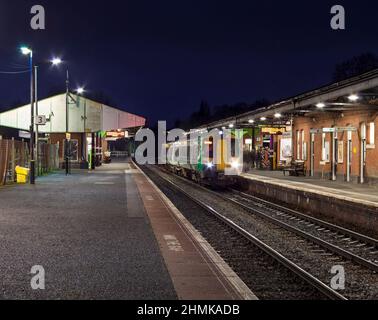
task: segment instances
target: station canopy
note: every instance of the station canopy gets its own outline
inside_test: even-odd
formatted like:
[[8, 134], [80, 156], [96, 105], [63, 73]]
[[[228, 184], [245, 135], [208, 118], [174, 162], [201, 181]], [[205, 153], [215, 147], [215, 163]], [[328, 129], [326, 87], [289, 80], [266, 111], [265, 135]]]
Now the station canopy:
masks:
[[236, 116], [220, 120], [203, 126], [198, 129], [233, 128], [243, 128], [269, 125], [273, 127], [287, 126], [291, 125], [291, 120], [298, 116], [312, 116], [321, 112], [342, 112], [351, 111], [378, 110], [378, 69], [376, 69], [340, 82], [334, 83], [276, 103], [271, 105]]
[[[74, 94], [69, 94], [68, 121], [68, 132], [75, 133], [90, 133], [123, 130], [134, 131], [146, 125], [146, 120], [145, 118], [114, 107], [109, 106]], [[66, 93], [44, 99], [38, 102], [38, 115], [46, 117], [47, 121], [46, 125], [39, 126], [39, 133], [66, 133]], [[0, 113], [0, 126], [8, 127], [26, 131], [30, 130], [31, 114], [31, 109], [30, 104], [16, 108]]]

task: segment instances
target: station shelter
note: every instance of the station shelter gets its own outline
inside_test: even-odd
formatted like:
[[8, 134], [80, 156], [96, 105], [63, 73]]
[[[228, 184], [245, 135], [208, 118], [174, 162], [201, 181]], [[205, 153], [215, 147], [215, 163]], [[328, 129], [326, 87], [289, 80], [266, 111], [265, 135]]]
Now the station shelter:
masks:
[[[35, 126], [35, 131], [38, 131], [38, 143], [50, 143], [59, 145], [59, 156], [61, 164], [63, 167], [66, 151], [69, 155], [70, 163], [73, 167], [91, 168], [93, 169], [101, 164], [105, 152], [109, 151], [109, 140], [113, 141], [119, 139], [132, 139], [134, 133], [138, 130], [146, 125], [146, 118], [130, 113], [118, 108], [112, 107], [86, 98], [76, 94], [69, 93], [69, 97], [64, 93], [40, 101], [34, 106], [34, 110], [35, 115], [42, 116], [46, 121], [41, 125]], [[7, 111], [0, 114], [0, 126], [16, 129], [23, 135], [30, 130], [31, 120], [31, 104], [15, 108], [12, 108]], [[67, 106], [66, 101], [69, 102]]]
[[244, 129], [244, 171], [253, 170], [280, 170], [300, 164], [305, 168], [305, 175], [310, 177], [351, 182], [374, 184], [378, 183], [378, 134], [376, 129], [378, 125], [378, 68], [369, 72], [335, 83], [325, 86], [262, 108], [206, 125], [207, 130], [226, 127]]

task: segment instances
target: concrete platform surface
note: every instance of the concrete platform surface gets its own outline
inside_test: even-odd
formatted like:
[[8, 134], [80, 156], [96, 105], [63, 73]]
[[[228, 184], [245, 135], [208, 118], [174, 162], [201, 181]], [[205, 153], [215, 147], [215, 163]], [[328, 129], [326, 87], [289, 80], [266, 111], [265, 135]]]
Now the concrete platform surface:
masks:
[[[108, 164], [92, 172], [75, 169], [69, 177], [59, 173], [38, 179], [36, 186], [24, 185], [0, 188], [0, 272], [2, 279], [0, 286], [0, 299], [36, 299], [59, 300], [73, 299], [148, 300], [224, 300], [257, 299], [241, 280], [196, 231], [174, 206], [146, 176], [129, 162]], [[42, 266], [45, 272], [45, 290], [33, 290], [31, 284], [34, 274], [30, 273], [33, 266]]]
[[272, 171], [254, 170], [243, 174], [242, 176], [249, 179], [255, 179], [266, 183], [270, 183], [279, 186], [302, 191], [315, 193], [317, 194], [362, 204], [374, 207], [378, 207], [378, 188], [373, 186], [327, 180], [300, 176], [300, 177], [284, 175], [282, 171]]
[[[38, 179], [36, 186], [30, 185], [0, 188], [0, 299], [106, 299], [119, 300], [154, 299], [161, 300], [178, 298], [151, 226], [138, 193], [135, 193], [135, 183], [125, 175], [127, 164], [121, 163], [104, 167], [92, 173], [85, 171], [76, 171], [70, 176], [55, 174]], [[45, 273], [45, 290], [33, 290], [31, 286], [31, 268], [36, 265], [43, 266]]]

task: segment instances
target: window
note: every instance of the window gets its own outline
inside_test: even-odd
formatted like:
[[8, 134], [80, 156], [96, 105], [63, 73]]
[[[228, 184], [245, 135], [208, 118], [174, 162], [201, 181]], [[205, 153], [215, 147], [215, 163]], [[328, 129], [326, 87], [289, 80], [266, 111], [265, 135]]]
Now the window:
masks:
[[307, 144], [305, 142], [305, 134], [304, 130], [301, 131], [302, 147], [302, 156], [301, 160], [307, 160]]
[[301, 141], [300, 143], [301, 136], [301, 132], [297, 130], [297, 160], [300, 160], [301, 158]]
[[371, 122], [369, 126], [369, 145], [374, 146], [375, 144], [375, 123], [373, 122]]
[[71, 162], [77, 162], [78, 160], [79, 147], [79, 143], [77, 139], [72, 139], [68, 141], [67, 141], [66, 145], [67, 151], [66, 151], [69, 158]]

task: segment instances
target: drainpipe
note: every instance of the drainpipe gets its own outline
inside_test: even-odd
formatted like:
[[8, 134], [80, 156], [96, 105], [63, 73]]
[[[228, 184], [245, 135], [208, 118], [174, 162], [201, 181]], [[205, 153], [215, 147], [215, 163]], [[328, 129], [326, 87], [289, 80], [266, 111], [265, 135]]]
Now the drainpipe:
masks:
[[332, 181], [336, 181], [337, 179], [336, 174], [337, 162], [336, 149], [338, 137], [337, 134], [337, 130], [335, 127], [335, 131], [332, 134]]
[[360, 183], [363, 184], [365, 183], [364, 171], [365, 167], [366, 155], [366, 123], [362, 123], [361, 126], [361, 147], [360, 166]]

